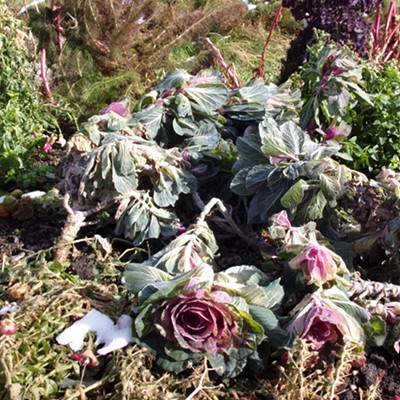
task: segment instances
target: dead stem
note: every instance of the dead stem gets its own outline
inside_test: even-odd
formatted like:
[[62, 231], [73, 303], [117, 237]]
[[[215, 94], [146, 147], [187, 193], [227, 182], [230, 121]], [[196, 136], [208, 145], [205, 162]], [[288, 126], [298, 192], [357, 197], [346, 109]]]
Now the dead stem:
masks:
[[207, 362], [207, 358], [205, 358], [204, 361], [204, 370], [200, 378], [198, 386], [196, 388], [185, 400], [191, 400], [196, 398], [195, 396], [202, 391], [203, 391], [204, 387], [203, 385], [205, 380], [208, 376], [209, 368], [208, 370]]
[[85, 224], [85, 219], [89, 216], [109, 207], [114, 204], [115, 200], [108, 201], [100, 203], [89, 209], [82, 211], [74, 209], [70, 206], [69, 202], [71, 197], [69, 193], [65, 193], [63, 201], [63, 205], [67, 212], [68, 213], [66, 222], [62, 231], [58, 245], [55, 252], [54, 259], [63, 264], [67, 261], [68, 255], [71, 247], [80, 230]]
[[366, 281], [358, 277], [352, 281], [352, 285], [349, 291], [349, 296], [353, 298], [355, 297], [361, 299], [368, 297], [382, 297], [394, 299], [400, 299], [400, 286], [385, 282]]
[[232, 231], [242, 239], [250, 246], [260, 250], [261, 244], [256, 242], [243, 232], [236, 223], [225, 206], [221, 200], [217, 198], [213, 198], [205, 205], [198, 193], [193, 193], [193, 199], [197, 207], [202, 210], [202, 211], [197, 220], [197, 224], [202, 224], [215, 206], [223, 216], [226, 221], [232, 229]]

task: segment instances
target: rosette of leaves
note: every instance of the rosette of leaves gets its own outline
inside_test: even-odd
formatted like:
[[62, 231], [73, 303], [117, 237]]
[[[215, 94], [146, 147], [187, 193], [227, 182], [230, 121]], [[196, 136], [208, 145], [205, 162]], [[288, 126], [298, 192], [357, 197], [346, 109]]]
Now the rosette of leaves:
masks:
[[336, 126], [343, 122], [350, 122], [350, 111], [360, 100], [365, 104], [372, 105], [371, 97], [363, 90], [364, 83], [362, 75], [362, 66], [353, 53], [346, 47], [339, 48], [334, 44], [326, 44], [321, 40], [309, 49], [309, 60], [300, 70], [300, 76], [303, 82], [302, 97], [304, 104], [300, 116], [300, 124], [302, 128], [310, 130], [320, 129], [325, 130], [329, 127]]
[[[82, 209], [98, 206], [104, 204], [113, 206], [117, 223], [116, 230], [118, 234], [122, 234], [131, 239], [136, 246], [145, 240], [162, 236], [170, 236], [175, 233], [178, 225], [177, 217], [169, 208], [175, 204], [181, 194], [188, 194], [196, 189], [196, 180], [192, 174], [185, 169], [185, 162], [177, 148], [163, 149], [155, 141], [146, 138], [146, 132], [135, 126], [135, 121], [112, 113], [95, 117], [87, 123], [84, 130], [93, 143], [92, 150], [80, 155], [80, 159], [69, 168], [66, 179], [68, 192], [74, 195], [73, 200]], [[78, 169], [77, 176], [72, 175]]]
[[215, 274], [212, 267], [207, 264], [202, 264], [194, 267], [189, 271], [175, 277], [157, 268], [142, 265], [129, 267], [125, 273], [125, 279], [128, 290], [137, 295], [139, 303], [133, 329], [138, 344], [147, 347], [156, 355], [158, 364], [166, 370], [178, 372], [182, 371], [192, 364], [198, 362], [205, 357], [218, 374], [227, 377], [236, 376], [244, 369], [250, 360], [252, 365], [260, 367], [262, 363], [257, 348], [269, 335], [278, 332], [284, 337], [284, 333], [279, 326], [277, 319], [272, 310], [278, 307], [283, 296], [283, 291], [278, 282], [267, 283], [264, 274], [255, 267], [245, 266], [230, 268], [222, 273]]
[[[231, 94], [231, 100], [229, 106], [224, 108], [223, 114], [226, 118], [231, 120], [234, 126], [245, 127], [251, 124], [255, 125], [261, 122], [267, 116], [280, 120], [294, 120], [298, 119], [301, 106], [301, 93], [299, 89], [292, 90], [290, 80], [279, 86], [272, 83], [266, 85], [263, 79], [258, 78], [250, 81], [245, 85], [232, 91]], [[232, 129], [229, 125], [226, 129]]]
[[297, 125], [291, 121], [279, 123], [270, 118], [266, 118], [259, 126], [258, 133], [249, 132], [237, 140], [237, 146], [239, 154], [238, 160], [235, 164], [233, 170], [236, 174], [231, 183], [231, 188], [234, 193], [243, 196], [252, 196], [248, 208], [248, 223], [255, 223], [265, 222], [272, 214], [278, 212], [284, 208], [300, 221], [317, 220], [322, 218], [325, 210], [336, 206], [337, 200], [345, 192], [346, 184], [351, 176], [351, 171], [346, 167], [335, 162], [330, 156], [339, 153], [340, 145], [334, 140], [321, 143], [313, 141], [310, 136]]
[[387, 329], [385, 321], [380, 316], [371, 314], [365, 307], [358, 304], [350, 299], [347, 293], [335, 285], [329, 289], [315, 293], [304, 298], [295, 308], [291, 313], [293, 317], [287, 329], [292, 334], [305, 338], [315, 350], [321, 350], [328, 345], [342, 345], [347, 342], [363, 345], [374, 346], [382, 346], [385, 341], [387, 333]]
[[225, 121], [218, 111], [229, 102], [229, 91], [223, 83], [222, 77], [217, 71], [205, 70], [194, 76], [179, 68], [165, 77], [152, 91], [141, 98], [136, 107], [134, 117], [147, 128], [151, 135], [151, 138], [168, 145], [182, 144], [186, 140], [190, 142], [200, 137], [196, 145], [199, 146], [201, 141], [200, 149], [210, 150], [216, 147], [220, 137], [218, 132]]

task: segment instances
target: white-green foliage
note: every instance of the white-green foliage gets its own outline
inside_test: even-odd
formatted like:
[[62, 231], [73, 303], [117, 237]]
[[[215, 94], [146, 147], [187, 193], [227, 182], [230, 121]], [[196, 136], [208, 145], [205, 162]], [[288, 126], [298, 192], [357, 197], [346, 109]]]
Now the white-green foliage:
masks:
[[322, 219], [326, 207], [335, 207], [337, 199], [344, 193], [347, 183], [351, 176], [351, 170], [333, 160], [331, 156], [338, 153], [341, 148], [336, 141], [320, 142], [312, 140], [308, 134], [292, 121], [283, 121], [277, 122], [273, 119], [266, 117], [259, 125], [257, 133], [249, 133], [238, 139], [237, 144], [239, 155], [238, 160], [233, 167], [236, 174], [231, 183], [231, 188], [234, 193], [244, 196], [252, 196], [248, 213], [248, 221], [253, 223], [267, 220], [273, 213], [285, 208], [293, 214], [297, 214], [302, 221], [309, 219], [313, 220]]
[[181, 194], [187, 194], [196, 189], [196, 181], [192, 174], [186, 170], [180, 151], [176, 148], [164, 149], [154, 141], [145, 137], [147, 132], [135, 126], [135, 121], [118, 115], [112, 111], [104, 115], [92, 117], [84, 127], [84, 131], [93, 143], [93, 150], [81, 155], [79, 162], [80, 168], [78, 176], [79, 184], [72, 178], [68, 174], [73, 174], [77, 167], [73, 164], [67, 173], [70, 191], [76, 194], [75, 200], [80, 204], [88, 207], [93, 206], [97, 203], [114, 202], [117, 206], [115, 217], [117, 223], [116, 232], [134, 240], [134, 244], [139, 244], [148, 239], [163, 236], [170, 236], [175, 232], [178, 225], [178, 219], [169, 207], [173, 206]]

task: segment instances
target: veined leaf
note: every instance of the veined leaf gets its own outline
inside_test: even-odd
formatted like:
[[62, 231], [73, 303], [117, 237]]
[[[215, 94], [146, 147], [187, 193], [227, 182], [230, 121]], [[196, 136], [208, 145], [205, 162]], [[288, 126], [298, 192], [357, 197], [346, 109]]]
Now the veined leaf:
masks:
[[179, 93], [175, 98], [176, 109], [179, 117], [182, 118], [191, 117], [192, 115], [192, 111], [191, 104], [188, 98], [181, 93]]
[[320, 174], [319, 177], [320, 183], [320, 187], [326, 198], [331, 200], [334, 199], [338, 199], [338, 198], [342, 193], [343, 188], [341, 186], [339, 181], [334, 177], [329, 176], [325, 174]]
[[[268, 159], [265, 154], [261, 150], [262, 144], [260, 138], [255, 134], [248, 134], [238, 138], [236, 143], [239, 154], [239, 161], [234, 165], [233, 170], [236, 171], [238, 170], [238, 163], [243, 164], [243, 160], [248, 161], [248, 166], [259, 164], [264, 164], [268, 163]], [[243, 166], [240, 167], [243, 168]]]
[[169, 89], [176, 89], [183, 85], [183, 84], [188, 81], [193, 77], [183, 69], [178, 69], [174, 71], [165, 76], [165, 77], [155, 88], [159, 93], [163, 93], [165, 91]]
[[282, 196], [281, 201], [282, 206], [294, 212], [296, 211], [297, 207], [302, 201], [304, 197], [305, 192], [308, 187], [307, 182], [301, 179], [300, 179]]
[[136, 264], [126, 264], [125, 269], [124, 276], [127, 289], [132, 293], [136, 295], [146, 286], [157, 282], [168, 281], [173, 277], [171, 275], [157, 268]]
[[264, 300], [262, 305], [267, 308], [271, 310], [275, 310], [280, 306], [284, 296], [284, 290], [281, 284], [280, 283], [280, 278], [273, 281], [266, 287], [264, 287], [264, 290], [266, 294], [266, 299]]
[[308, 207], [307, 212], [310, 219], [314, 221], [322, 218], [325, 207], [327, 205], [327, 201], [322, 191], [318, 191], [313, 197], [309, 203], [308, 202]]
[[145, 126], [151, 134], [151, 139], [155, 138], [158, 134], [161, 126], [163, 116], [164, 108], [156, 105], [152, 105], [147, 108], [142, 110], [135, 114], [135, 116], [139, 122]]
[[206, 112], [213, 112], [219, 108], [227, 104], [229, 99], [229, 93], [226, 87], [222, 84], [201, 84], [185, 87], [184, 90], [185, 95], [202, 107]]

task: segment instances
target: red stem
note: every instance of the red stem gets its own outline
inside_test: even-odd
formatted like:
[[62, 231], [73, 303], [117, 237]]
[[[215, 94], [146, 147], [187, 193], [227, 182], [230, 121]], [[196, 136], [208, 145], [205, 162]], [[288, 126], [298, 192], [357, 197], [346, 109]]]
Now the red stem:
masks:
[[387, 34], [391, 20], [393, 15], [396, 11], [396, 2], [395, 0], [391, 0], [391, 1], [388, 12], [386, 17], [386, 21], [384, 31], [385, 39]]
[[261, 55], [260, 64], [258, 68], [254, 71], [256, 72], [254, 78], [260, 78], [265, 79], [265, 59], [266, 51], [270, 42], [274, 29], [282, 13], [283, 6], [283, 2], [282, 2], [279, 7], [272, 24], [270, 28], [269, 34], [267, 39], [264, 45], [263, 50]]
[[55, 101], [52, 95], [47, 78], [46, 73], [46, 49], [44, 48], [42, 49], [41, 62], [41, 76], [44, 90], [47, 95], [49, 99], [51, 104], [55, 104]]
[[379, 39], [379, 34], [381, 18], [382, 5], [380, 3], [377, 7], [376, 16], [374, 27], [373, 29], [374, 45], [373, 51], [375, 52], [376, 48], [378, 47]]
[[207, 45], [209, 46], [216, 56], [220, 65], [225, 71], [233, 88], [239, 88], [240, 86], [240, 81], [235, 72], [232, 72], [231, 67], [227, 65], [223, 58], [221, 53], [217, 47], [213, 44], [209, 38], [205, 38], [204, 40]]

